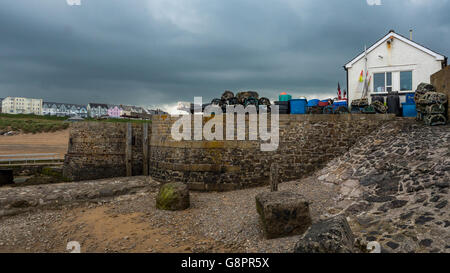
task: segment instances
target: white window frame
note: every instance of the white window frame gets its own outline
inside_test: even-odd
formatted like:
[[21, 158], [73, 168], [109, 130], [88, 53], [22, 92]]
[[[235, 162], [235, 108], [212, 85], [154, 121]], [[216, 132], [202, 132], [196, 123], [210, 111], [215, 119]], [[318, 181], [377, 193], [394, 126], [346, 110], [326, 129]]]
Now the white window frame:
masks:
[[[387, 89], [390, 88], [392, 92], [392, 86], [393, 80], [392, 76], [393, 72], [391, 71], [388, 72], [377, 72], [373, 73], [372, 88], [372, 93], [377, 94], [379, 94], [388, 93]], [[375, 89], [375, 74], [384, 74], [384, 91], [378, 92]], [[391, 73], [391, 84], [389, 85], [387, 85], [387, 74], [390, 73]]]
[[[394, 80], [393, 77], [394, 73], [398, 73], [398, 83], [400, 84], [401, 82], [401, 72], [411, 72], [412, 76], [411, 77], [411, 85], [413, 88], [414, 82], [414, 70], [410, 69], [406, 69], [408, 70], [397, 70], [393, 71], [377, 72], [373, 72], [372, 75], [372, 81], [371, 86], [372, 84], [372, 89], [371, 94], [388, 94], [387, 88], [390, 87], [392, 91], [396, 91], [400, 94], [405, 93], [409, 93], [414, 92], [414, 90], [402, 91], [400, 91], [401, 87], [400, 85], [399, 89], [400, 90], [393, 90], [393, 84]], [[374, 77], [375, 79], [375, 74], [383, 74], [384, 72], [385, 78], [385, 91], [383, 92], [376, 92], [375, 89], [375, 82]], [[387, 73], [391, 73], [391, 85], [387, 85]]]

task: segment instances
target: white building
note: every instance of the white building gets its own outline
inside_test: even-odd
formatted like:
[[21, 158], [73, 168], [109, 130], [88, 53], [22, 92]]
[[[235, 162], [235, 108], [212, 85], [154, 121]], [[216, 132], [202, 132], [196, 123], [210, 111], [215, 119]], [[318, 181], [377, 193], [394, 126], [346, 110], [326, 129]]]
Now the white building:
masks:
[[43, 101], [42, 99], [38, 99], [19, 97], [6, 97], [2, 102], [2, 113], [13, 114], [29, 114], [42, 115], [42, 107]]
[[368, 98], [377, 95], [385, 96], [391, 91], [399, 91], [401, 102], [405, 101], [404, 95], [408, 93], [414, 92], [416, 88], [421, 82], [430, 83], [430, 76], [439, 71], [447, 65], [447, 57], [443, 56], [400, 35], [391, 30], [386, 36], [367, 49], [367, 71], [365, 70], [366, 64], [366, 54], [363, 52], [344, 66], [347, 73], [347, 85], [349, 104], [352, 100], [361, 98], [364, 84], [360, 82], [360, 75], [362, 70], [365, 78], [368, 70], [368, 79], [371, 78], [368, 90]]

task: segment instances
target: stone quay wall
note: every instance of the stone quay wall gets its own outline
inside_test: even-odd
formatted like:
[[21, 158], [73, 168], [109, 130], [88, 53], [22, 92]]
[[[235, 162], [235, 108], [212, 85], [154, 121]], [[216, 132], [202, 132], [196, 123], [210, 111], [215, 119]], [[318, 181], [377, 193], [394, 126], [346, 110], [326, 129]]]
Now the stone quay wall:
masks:
[[[193, 190], [210, 191], [225, 191], [269, 184], [270, 166], [273, 162], [279, 164], [279, 175], [281, 182], [302, 178], [325, 166], [329, 161], [343, 154], [360, 138], [368, 135], [382, 124], [395, 119], [394, 115], [349, 115], [280, 115], [279, 130], [279, 145], [277, 151], [267, 152], [261, 151], [262, 140], [248, 141], [248, 116], [246, 120], [246, 140], [242, 141], [235, 140], [211, 141], [204, 140], [178, 141], [173, 139], [171, 135], [172, 126], [178, 118], [165, 115], [153, 116], [149, 129], [148, 162], [149, 175], [156, 180], [163, 182], [184, 182]], [[103, 123], [81, 122], [72, 124], [70, 131], [70, 143], [64, 166], [64, 176], [75, 181], [126, 176], [126, 137], [127, 125], [123, 123]], [[132, 175], [142, 175], [144, 154], [142, 142], [143, 136], [143, 124], [132, 124], [133, 143], [132, 148]], [[203, 125], [211, 119], [202, 117]], [[270, 117], [267, 125], [270, 131]], [[235, 124], [235, 136], [237, 131]]]
[[[173, 122], [177, 119], [168, 117], [154, 117], [152, 124], [152, 132], [150, 154], [150, 175], [155, 179], [163, 182], [176, 181], [187, 183], [192, 190], [221, 191], [238, 189], [269, 184], [270, 166], [273, 162], [279, 164], [279, 176], [282, 181], [287, 181], [304, 177], [323, 167], [332, 159], [344, 153], [360, 138], [368, 135], [383, 123], [394, 119], [394, 115], [280, 115], [280, 141], [278, 149], [272, 152], [264, 152], [260, 150], [261, 141], [193, 141], [177, 141], [172, 138], [170, 133]], [[248, 123], [246, 135], [248, 140]], [[209, 120], [204, 118], [203, 124]]]
[[[118, 122], [117, 123], [103, 122], [79, 122], [71, 124], [68, 151], [65, 157], [63, 175], [72, 181], [76, 181], [126, 176], [126, 146], [127, 124]], [[143, 147], [142, 143], [143, 128], [143, 124], [132, 124], [132, 175], [141, 175], [143, 171]], [[149, 125], [149, 132], [151, 132], [151, 125]]]

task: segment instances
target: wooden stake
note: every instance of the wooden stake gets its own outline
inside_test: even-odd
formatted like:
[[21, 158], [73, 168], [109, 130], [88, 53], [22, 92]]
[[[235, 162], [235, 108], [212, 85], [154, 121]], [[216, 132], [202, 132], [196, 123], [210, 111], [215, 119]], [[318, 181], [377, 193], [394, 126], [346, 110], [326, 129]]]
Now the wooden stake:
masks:
[[144, 123], [143, 126], [143, 174], [144, 176], [148, 176], [149, 175], [149, 171], [148, 152], [148, 123]]
[[127, 123], [126, 140], [126, 176], [132, 176], [132, 125], [131, 123]]
[[274, 163], [272, 163], [270, 169], [270, 178], [271, 188], [271, 192], [275, 192], [278, 191], [279, 175], [278, 168], [278, 164]]

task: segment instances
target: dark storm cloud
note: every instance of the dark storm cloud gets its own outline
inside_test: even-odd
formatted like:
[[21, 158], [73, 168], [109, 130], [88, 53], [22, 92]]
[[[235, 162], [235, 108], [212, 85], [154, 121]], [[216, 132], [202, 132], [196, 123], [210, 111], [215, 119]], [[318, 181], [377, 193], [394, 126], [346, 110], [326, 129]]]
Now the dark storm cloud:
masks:
[[450, 5], [449, 0], [382, 0], [383, 6], [369, 6], [365, 0], [283, 0], [279, 1], [209, 0], [81, 0], [81, 6], [68, 6], [65, 0], [8, 0], [0, 7], [0, 97], [11, 96], [41, 97], [45, 100], [80, 103], [97, 102], [145, 105], [161, 105], [183, 100], [192, 100], [194, 96], [202, 96], [208, 100], [219, 95], [224, 90], [257, 90], [264, 95], [273, 98], [281, 91], [288, 91], [296, 95], [325, 96], [335, 93], [337, 82], [345, 87], [345, 74], [342, 66], [361, 51], [365, 44], [370, 45], [392, 29], [406, 36], [413, 27], [415, 40], [440, 53], [448, 56], [450, 20], [447, 15]]

